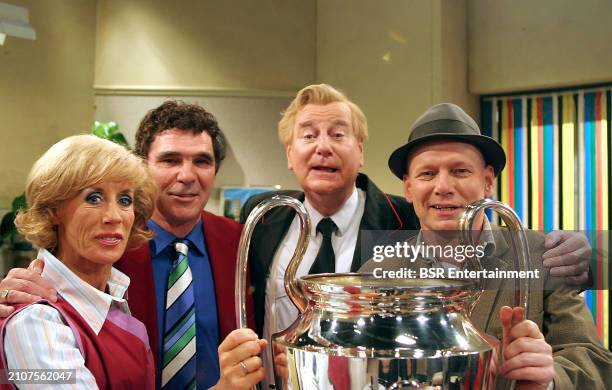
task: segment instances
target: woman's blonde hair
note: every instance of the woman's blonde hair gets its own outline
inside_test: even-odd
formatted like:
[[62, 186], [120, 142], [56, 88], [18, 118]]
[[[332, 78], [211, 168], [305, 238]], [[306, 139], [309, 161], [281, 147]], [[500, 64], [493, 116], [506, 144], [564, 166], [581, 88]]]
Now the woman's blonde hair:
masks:
[[284, 112], [282, 117], [278, 124], [278, 133], [279, 139], [285, 146], [292, 142], [295, 119], [299, 111], [308, 104], [325, 105], [337, 102], [346, 103], [350, 108], [352, 115], [352, 125], [354, 133], [359, 142], [363, 142], [367, 141], [368, 135], [368, 130], [366, 117], [359, 107], [351, 101], [341, 92], [327, 84], [309, 85], [299, 91], [297, 95]]
[[135, 218], [127, 246], [136, 246], [151, 238], [152, 234], [147, 228], [146, 223], [153, 213], [157, 191], [144, 161], [122, 146], [92, 135], [76, 135], [64, 139], [55, 144], [36, 161], [28, 176], [26, 186], [26, 197], [28, 208], [19, 212], [15, 221], [18, 230], [29, 242], [38, 247], [52, 250], [57, 247], [57, 230], [54, 225], [54, 218], [60, 205], [75, 196], [84, 189], [101, 182], [130, 182], [134, 189], [133, 203]]

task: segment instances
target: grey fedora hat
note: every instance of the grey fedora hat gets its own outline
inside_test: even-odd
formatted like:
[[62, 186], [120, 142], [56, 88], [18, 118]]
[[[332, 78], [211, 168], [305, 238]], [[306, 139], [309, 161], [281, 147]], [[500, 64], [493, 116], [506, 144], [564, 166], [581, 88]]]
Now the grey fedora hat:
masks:
[[389, 158], [388, 165], [391, 170], [401, 180], [407, 171], [407, 157], [411, 150], [418, 146], [431, 142], [443, 140], [457, 141], [471, 144], [479, 149], [482, 154], [486, 164], [492, 166], [496, 177], [506, 165], [506, 155], [501, 145], [493, 138], [483, 135], [475, 121], [458, 106], [450, 103], [442, 103], [433, 106], [417, 119], [412, 127], [407, 143], [395, 150]]

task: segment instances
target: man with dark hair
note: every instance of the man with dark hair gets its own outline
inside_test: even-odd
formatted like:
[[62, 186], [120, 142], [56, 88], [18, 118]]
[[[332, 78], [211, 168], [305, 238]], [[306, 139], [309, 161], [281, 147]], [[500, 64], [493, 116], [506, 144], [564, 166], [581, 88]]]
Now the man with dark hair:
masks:
[[[157, 385], [163, 389], [204, 388], [214, 387], [240, 389], [249, 389], [263, 378], [263, 368], [258, 355], [265, 344], [251, 329], [235, 329], [234, 278], [237, 248], [242, 227], [234, 221], [203, 211], [214, 185], [214, 179], [224, 157], [224, 139], [215, 117], [200, 106], [174, 101], [166, 101], [143, 117], [136, 135], [136, 153], [145, 159], [159, 190], [153, 215], [147, 226], [156, 234], [148, 244], [128, 251], [115, 266], [132, 278], [129, 290], [129, 305], [133, 315], [145, 323], [158, 367]], [[1, 282], [1, 288], [10, 292], [2, 303], [16, 303], [38, 298], [15, 290], [20, 290], [52, 300], [55, 292], [45, 291], [50, 287], [36, 272], [25, 270], [12, 270], [8, 278]]]
[[[151, 294], [138, 294], [139, 300], [133, 308], [134, 315], [145, 320], [152, 337], [158, 336], [159, 353], [162, 387], [172, 380], [165, 375], [171, 365], [164, 350], [164, 334], [171, 333], [172, 329], [168, 329], [168, 314], [172, 311], [165, 308], [168, 279], [171, 273], [171, 262], [167, 248], [174, 240], [185, 238], [189, 240], [189, 264], [192, 271], [195, 291], [196, 335], [195, 355], [197, 359], [198, 387], [209, 387], [215, 384], [218, 377], [219, 368], [216, 349], [219, 341], [225, 338], [235, 327], [234, 290], [233, 279], [236, 255], [241, 226], [233, 221], [202, 210], [208, 200], [214, 185], [214, 179], [225, 156], [223, 135], [214, 116], [199, 106], [175, 101], [167, 101], [143, 117], [136, 134], [135, 152], [146, 159], [151, 173], [159, 189], [155, 210], [149, 225], [155, 236], [149, 246], [128, 253], [117, 265], [119, 269], [129, 270], [128, 274], [136, 278], [134, 285], [140, 289], [152, 282], [156, 294], [157, 318], [151, 315], [150, 307], [153, 303]], [[257, 371], [258, 363], [245, 363], [249, 371]], [[240, 376], [244, 376], [243, 367], [238, 366], [242, 359], [234, 363]], [[164, 325], [164, 316], [158, 313], [167, 313]], [[179, 370], [175, 377], [183, 375]], [[259, 352], [255, 347], [253, 356]]]
[[199, 106], [191, 104], [187, 104], [172, 100], [168, 100], [158, 107], [148, 112], [142, 120], [137, 131], [135, 138], [135, 145], [134, 152], [143, 158], [147, 159], [151, 146], [157, 134], [163, 130], [175, 128], [180, 129], [190, 129], [194, 134], [206, 132], [211, 138], [215, 162], [215, 170], [217, 173], [225, 156], [225, 140], [217, 122], [214, 116]]

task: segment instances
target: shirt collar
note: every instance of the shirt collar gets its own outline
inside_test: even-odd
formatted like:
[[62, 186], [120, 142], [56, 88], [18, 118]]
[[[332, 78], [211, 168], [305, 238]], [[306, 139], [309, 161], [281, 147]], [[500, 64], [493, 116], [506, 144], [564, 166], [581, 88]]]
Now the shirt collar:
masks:
[[127, 304], [123, 297], [128, 288], [130, 281], [129, 277], [116, 269], [111, 267], [111, 274], [107, 284], [108, 293], [99, 290], [89, 284], [83, 280], [47, 250], [41, 249], [39, 255], [44, 259], [45, 265], [41, 276], [48, 280], [57, 290], [58, 294], [72, 306], [78, 312], [97, 335], [100, 331], [106, 319], [109, 310], [113, 302], [117, 302], [121, 307]]
[[[359, 198], [357, 188], [353, 186], [353, 191], [349, 197], [337, 212], [330, 216], [329, 216], [338, 228], [335, 234], [338, 236], [342, 236], [347, 231], [354, 216], [357, 212], [359, 205]], [[312, 224], [312, 229], [311, 234], [316, 236], [316, 227], [318, 224], [324, 217], [321, 213], [317, 211], [306, 197], [304, 204], [310, 216]]]
[[[153, 220], [149, 220], [147, 224], [150, 230], [154, 231], [154, 238], [150, 241], [153, 243], [152, 250], [154, 256], [157, 256], [171, 244], [179, 238], [164, 229]], [[205, 246], [203, 230], [203, 225], [199, 219], [191, 232], [187, 234], [184, 238], [190, 241], [190, 249], [195, 249], [199, 252], [199, 256], [205, 254]]]

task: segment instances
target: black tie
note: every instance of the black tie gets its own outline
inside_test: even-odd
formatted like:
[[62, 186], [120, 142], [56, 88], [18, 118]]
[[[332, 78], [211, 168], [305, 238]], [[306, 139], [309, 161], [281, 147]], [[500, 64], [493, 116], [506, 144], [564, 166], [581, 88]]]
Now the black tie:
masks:
[[337, 228], [335, 224], [331, 219], [326, 217], [319, 222], [317, 226], [317, 232], [321, 232], [323, 239], [321, 246], [313, 264], [308, 274], [331, 273], [335, 272], [335, 255], [333, 250], [331, 238], [333, 233]]

